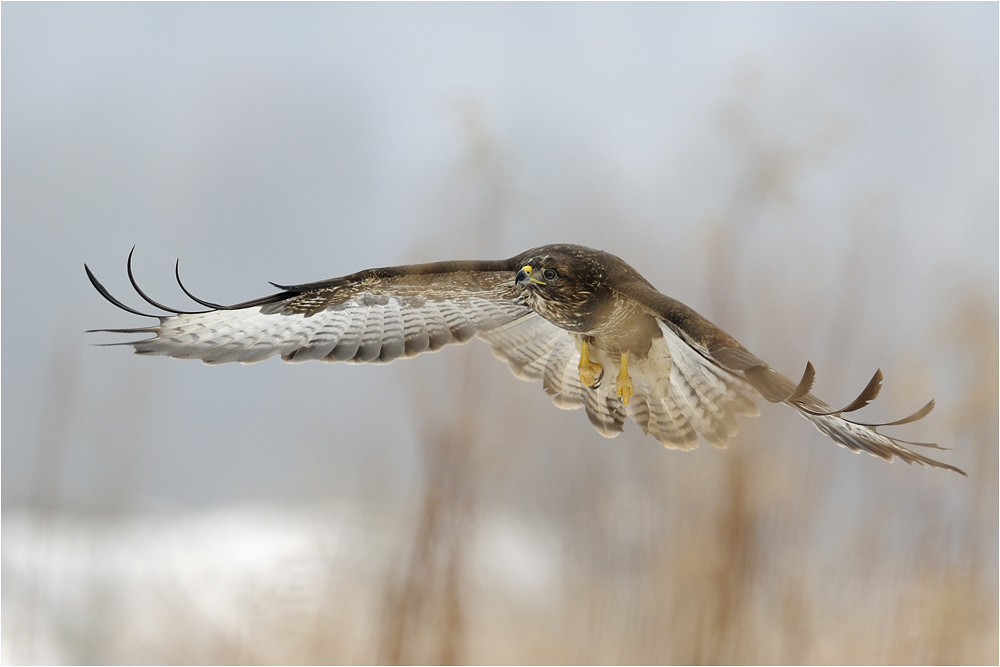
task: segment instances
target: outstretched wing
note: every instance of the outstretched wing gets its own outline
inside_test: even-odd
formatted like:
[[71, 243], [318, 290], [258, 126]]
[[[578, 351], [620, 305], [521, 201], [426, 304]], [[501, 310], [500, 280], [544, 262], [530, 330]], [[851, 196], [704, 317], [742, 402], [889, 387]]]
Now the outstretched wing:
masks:
[[[475, 262], [449, 262], [367, 270], [349, 276], [308, 284], [280, 287], [277, 294], [227, 307], [196, 299], [209, 309], [194, 312], [178, 311], [152, 300], [139, 288], [132, 274], [130, 253], [127, 273], [137, 293], [150, 304], [174, 314], [148, 316], [160, 320], [155, 326], [105, 331], [153, 336], [120, 344], [132, 345], [137, 354], [162, 355], [186, 359], [200, 359], [206, 363], [254, 363], [279, 354], [288, 363], [310, 360], [383, 363], [437, 349], [451, 343], [464, 343], [476, 335], [533, 314], [513, 284], [518, 259]], [[123, 304], [111, 295], [87, 268], [87, 273], [96, 289], [114, 304], [135, 314], [147, 315]]]
[[595, 390], [584, 387], [579, 374], [580, 351], [573, 336], [536, 314], [532, 313], [502, 326], [481, 333], [477, 336], [489, 343], [496, 357], [505, 360], [516, 377], [529, 381], [542, 380], [544, 390], [556, 406], [566, 410], [584, 407], [590, 421], [597, 431], [606, 437], [613, 437], [621, 432], [626, 413], [613, 390], [608, 391], [608, 384]]
[[662, 320], [659, 324], [662, 336], [654, 341], [644, 362], [630, 365], [635, 391], [627, 412], [644, 430], [671, 448], [689, 450], [697, 447], [699, 435], [715, 447], [725, 447], [738, 430], [736, 415], [756, 416], [760, 411], [750, 397], [754, 392], [747, 383], [707, 360], [681, 338]]
[[279, 286], [280, 293], [227, 307], [196, 298], [176, 277], [183, 292], [208, 309], [195, 312], [178, 311], [153, 300], [139, 287], [131, 271], [131, 252], [126, 270], [135, 292], [150, 305], [173, 314], [151, 315], [129, 307], [111, 295], [86, 266], [86, 272], [95, 288], [111, 303], [131, 313], [160, 320], [150, 327], [94, 330], [151, 336], [114, 345], [131, 345], [137, 354], [201, 360], [210, 364], [233, 362], [254, 363], [278, 355], [288, 362], [317, 361], [359, 363], [383, 363], [467, 341], [476, 336], [486, 341], [517, 377], [529, 381], [542, 380], [544, 390], [558, 407], [569, 409], [585, 407], [592, 423], [607, 436], [621, 430], [624, 413], [616, 398], [599, 397], [582, 386], [577, 369], [579, 354], [572, 336], [535, 313], [524, 302], [514, 284], [515, 273], [523, 264], [521, 256], [499, 261], [447, 262], [367, 270], [327, 281], [291, 286]]
[[[659, 318], [672, 363], [667, 375], [671, 384], [667, 393], [662, 391], [664, 411], [671, 420], [656, 417], [657, 427], [663, 432], [662, 423], [667, 422], [665, 437], [656, 436], [668, 445], [689, 448], [697, 445], [696, 432], [713, 444], [724, 444], [731, 431], [732, 413], [743, 412], [748, 391], [752, 390], [770, 402], [789, 405], [836, 443], [855, 452], [865, 452], [891, 462], [896, 456], [907, 463], [946, 469], [966, 475], [961, 469], [915, 452], [905, 445], [941, 449], [936, 444], [904, 441], [879, 432], [878, 428], [900, 425], [921, 419], [933, 409], [933, 401], [906, 418], [884, 423], [865, 423], [849, 419], [847, 415], [864, 407], [877, 397], [883, 377], [879, 370], [859, 397], [842, 409], [835, 409], [811, 393], [815, 372], [809, 363], [800, 383], [796, 384], [748, 351], [731, 336], [685, 305], [658, 292], [647, 284], [635, 282], [618, 286], [621, 292], [635, 298]], [[638, 421], [645, 416], [637, 405]]]

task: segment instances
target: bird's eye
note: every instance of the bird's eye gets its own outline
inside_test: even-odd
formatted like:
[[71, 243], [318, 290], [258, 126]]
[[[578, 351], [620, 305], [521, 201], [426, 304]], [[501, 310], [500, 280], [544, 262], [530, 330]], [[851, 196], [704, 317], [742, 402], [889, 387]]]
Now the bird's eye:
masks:
[[557, 272], [552, 269], [543, 269], [542, 275], [545, 280], [550, 282], [555, 280], [558, 276]]

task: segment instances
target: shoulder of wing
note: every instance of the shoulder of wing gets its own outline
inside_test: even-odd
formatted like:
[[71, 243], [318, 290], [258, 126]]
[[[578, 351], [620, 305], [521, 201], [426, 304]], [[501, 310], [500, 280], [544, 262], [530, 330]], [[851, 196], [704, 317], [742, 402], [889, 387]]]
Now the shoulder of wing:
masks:
[[646, 282], [646, 280], [624, 282], [618, 287], [619, 291], [638, 302], [643, 309], [661, 320], [682, 339], [701, 353], [729, 371], [737, 372], [766, 364], [741, 345], [735, 338], [690, 307], [675, 299], [661, 293]]

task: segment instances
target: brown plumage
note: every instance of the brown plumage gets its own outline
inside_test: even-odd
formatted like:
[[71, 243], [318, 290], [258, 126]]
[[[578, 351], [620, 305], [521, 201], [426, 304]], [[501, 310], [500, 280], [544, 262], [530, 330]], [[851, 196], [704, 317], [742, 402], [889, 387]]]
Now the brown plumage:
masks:
[[220, 306], [186, 294], [209, 309], [190, 313], [164, 307], [144, 294], [132, 277], [130, 253], [127, 273], [140, 298], [172, 315], [146, 315], [119, 302], [85, 269], [95, 288], [112, 303], [134, 314], [159, 318], [156, 326], [109, 331], [154, 334], [150, 338], [122, 343], [133, 346], [136, 353], [200, 359], [207, 363], [252, 363], [279, 354], [289, 363], [310, 360], [383, 363], [478, 337], [486, 341], [520, 379], [543, 380], [543, 388], [557, 406], [570, 409], [584, 407], [594, 427], [607, 438], [619, 434], [627, 416], [670, 448], [688, 449], [697, 446], [699, 436], [714, 445], [723, 447], [737, 432], [735, 416], [758, 414], [752, 396], [791, 406], [839, 445], [891, 461], [895, 456], [908, 463], [965, 472], [906, 448], [906, 444], [938, 449], [934, 444], [904, 442], [881, 433], [876, 429], [916, 421], [931, 411], [934, 401], [907, 418], [884, 424], [858, 423], [845, 417], [875, 399], [882, 384], [879, 371], [856, 401], [837, 411], [810, 393], [815, 370], [809, 363], [800, 383], [790, 381], [747, 350], [731, 336], [682, 303], [660, 293], [634, 269], [614, 255], [576, 245], [548, 245], [499, 261], [455, 261], [367, 270], [332, 280], [280, 288], [277, 294], [231, 306]]

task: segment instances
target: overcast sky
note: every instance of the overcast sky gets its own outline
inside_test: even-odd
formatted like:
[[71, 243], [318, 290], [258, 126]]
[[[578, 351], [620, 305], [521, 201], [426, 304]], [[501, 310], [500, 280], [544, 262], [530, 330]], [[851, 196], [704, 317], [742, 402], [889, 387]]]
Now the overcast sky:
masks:
[[[192, 291], [210, 300], [235, 302], [269, 293], [268, 281], [297, 284], [371, 267], [478, 254], [500, 258], [549, 241], [577, 242], [620, 254], [660, 288], [706, 314], [704, 232], [737, 201], [750, 166], [770, 154], [789, 175], [744, 239], [748, 270], [793, 295], [837, 290], [841, 267], [869, 216], [877, 220], [878, 267], [864, 286], [885, 340], [902, 340], [927, 324], [953, 284], [975, 285], [995, 301], [998, 251], [998, 11], [996, 3], [400, 4], [3, 3], [2, 12], [2, 96], [3, 498], [4, 508], [29, 502], [32, 486], [51, 484], [37, 466], [43, 444], [56, 464], [59, 502], [70, 507], [210, 504], [254, 497], [290, 498], [355, 490], [357, 470], [383, 466], [405, 476], [414, 438], [412, 370], [279, 363], [226, 367], [132, 357], [126, 349], [89, 346], [88, 328], [137, 324], [100, 298], [84, 277], [83, 262], [130, 304], [123, 263], [134, 243], [137, 278], [159, 299], [184, 304], [171, 280], [176, 257]], [[503, 192], [494, 229], [476, 237], [484, 182]], [[768, 335], [750, 327], [733, 333], [753, 350], [779, 346], [780, 330]], [[544, 405], [539, 386], [517, 395]], [[486, 154], [492, 171], [477, 171], [476, 156]], [[497, 364], [496, 382], [518, 383]]]

